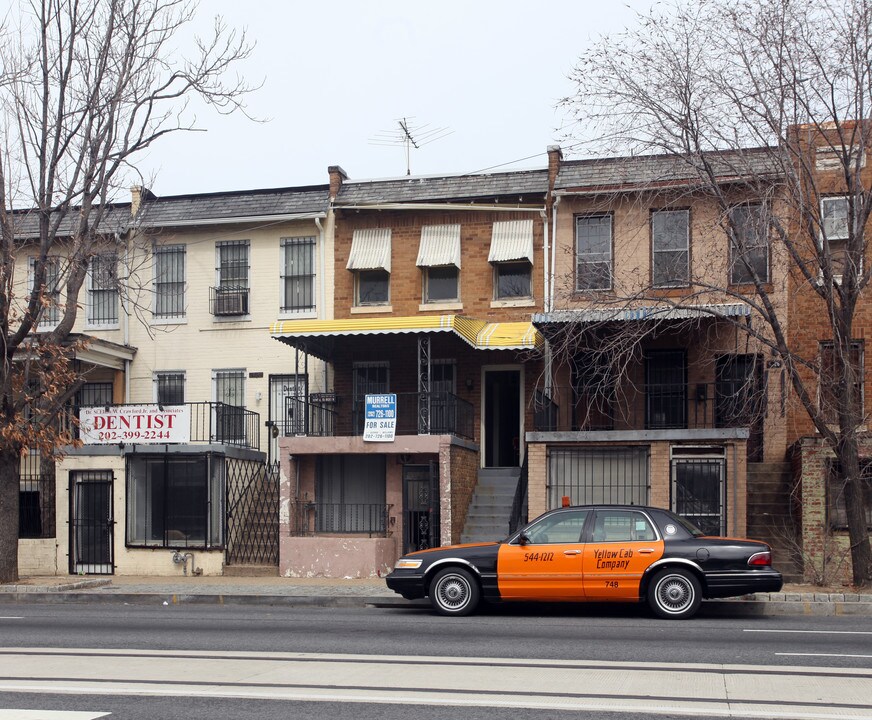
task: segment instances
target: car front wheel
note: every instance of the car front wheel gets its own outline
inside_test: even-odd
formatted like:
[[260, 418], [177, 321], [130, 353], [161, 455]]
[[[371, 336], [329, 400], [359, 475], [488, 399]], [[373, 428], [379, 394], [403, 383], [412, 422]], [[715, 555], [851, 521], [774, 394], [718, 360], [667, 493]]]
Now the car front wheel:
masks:
[[684, 619], [692, 617], [697, 611], [701, 603], [701, 586], [698, 580], [691, 572], [680, 569], [667, 569], [658, 573], [651, 582], [648, 589], [648, 603], [654, 613], [662, 618], [671, 619]]
[[474, 611], [479, 603], [480, 593], [479, 587], [476, 581], [469, 572], [461, 568], [447, 568], [438, 572], [434, 577], [430, 585], [429, 596], [431, 604], [438, 613], [443, 615], [458, 616], [468, 615]]

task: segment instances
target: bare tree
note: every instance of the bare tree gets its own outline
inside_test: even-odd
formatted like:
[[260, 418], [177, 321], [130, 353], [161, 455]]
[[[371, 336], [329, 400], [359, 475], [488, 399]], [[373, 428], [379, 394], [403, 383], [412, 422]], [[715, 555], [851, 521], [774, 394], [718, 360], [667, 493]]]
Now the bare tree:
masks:
[[[120, 251], [130, 229], [130, 207], [113, 205], [117, 193], [134, 178], [137, 154], [167, 134], [197, 129], [187, 108], [194, 99], [220, 112], [244, 111], [243, 100], [250, 89], [233, 71], [252, 49], [244, 34], [228, 29], [217, 17], [208, 37], [190, 39], [190, 56], [179, 55], [174, 46], [193, 18], [197, 6], [188, 0], [37, 0], [15, 4], [0, 49], [0, 122], [3, 128], [0, 162], [0, 333], [4, 345], [0, 373], [0, 582], [14, 581], [18, 577], [19, 463], [23, 452], [38, 451], [45, 457], [56, 457], [75, 440], [70, 424], [62, 421], [65, 407], [84, 379], [74, 360], [79, 341], [71, 334], [80, 311], [80, 296], [93, 256]], [[108, 271], [107, 278], [125, 292], [129, 273]], [[16, 260], [31, 255], [30, 267], [16, 267]]]
[[[835, 455], [838, 479], [843, 483], [855, 585], [872, 582], [872, 564], [861, 474], [859, 434], [865, 421], [860, 390], [864, 369], [856, 344], [855, 326], [872, 270], [867, 254], [867, 227], [872, 204], [872, 175], [864, 165], [872, 134], [869, 114], [872, 101], [872, 5], [866, 0], [700, 0], [656, 7], [630, 31], [603, 38], [580, 58], [571, 75], [576, 90], [564, 103], [572, 119], [568, 135], [595, 154], [659, 155], [673, 160], [673, 175], [685, 178], [680, 189], [658, 187], [652, 178], [647, 190], [675, 198], [677, 192], [708, 203], [717, 210], [716, 230], [728, 237], [730, 253], [723, 253], [724, 268], [694, 266], [687, 294], [666, 298], [646, 274], [618, 288], [608, 301], [612, 309], [646, 300], [677, 307], [717, 299], [747, 304], [752, 316], [724, 320], [780, 359], [796, 399]], [[832, 344], [824, 355], [786, 323], [785, 302], [824, 319]], [[760, 258], [787, 269], [779, 287]], [[790, 322], [801, 324], [804, 318], [793, 315]], [[748, 208], [761, 207], [751, 218]]]

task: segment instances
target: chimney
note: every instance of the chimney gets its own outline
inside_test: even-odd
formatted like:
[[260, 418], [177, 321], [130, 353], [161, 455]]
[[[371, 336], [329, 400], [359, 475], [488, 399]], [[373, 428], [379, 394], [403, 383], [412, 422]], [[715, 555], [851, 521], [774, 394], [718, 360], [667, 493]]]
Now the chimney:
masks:
[[346, 172], [339, 165], [333, 165], [328, 167], [329, 181], [329, 198], [331, 202], [335, 199], [344, 181], [348, 179]]
[[563, 154], [559, 145], [547, 145], [548, 165], [548, 192], [550, 196], [555, 186], [561, 163], [563, 159]]
[[134, 186], [130, 188], [131, 198], [131, 217], [136, 217], [141, 209], [142, 203], [152, 201], [157, 199], [155, 195], [147, 188], [143, 186]]

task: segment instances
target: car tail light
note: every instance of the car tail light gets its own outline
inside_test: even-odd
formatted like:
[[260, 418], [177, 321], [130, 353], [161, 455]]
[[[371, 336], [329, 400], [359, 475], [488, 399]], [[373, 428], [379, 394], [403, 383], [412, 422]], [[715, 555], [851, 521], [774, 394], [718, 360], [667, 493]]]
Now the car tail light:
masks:
[[749, 559], [747, 564], [750, 566], [771, 566], [771, 551], [764, 551], [753, 554]]

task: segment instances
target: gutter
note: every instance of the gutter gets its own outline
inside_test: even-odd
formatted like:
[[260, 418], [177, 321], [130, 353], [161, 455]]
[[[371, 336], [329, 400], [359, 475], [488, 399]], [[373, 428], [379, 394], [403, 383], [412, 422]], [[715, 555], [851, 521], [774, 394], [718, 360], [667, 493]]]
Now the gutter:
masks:
[[353, 205], [334, 205], [335, 209], [350, 210], [448, 210], [507, 212], [518, 212], [523, 213], [542, 212], [542, 207], [538, 205], [522, 206], [489, 205], [441, 203], [377, 203], [375, 204]]
[[175, 221], [164, 223], [155, 222], [155, 223], [144, 222], [139, 226], [150, 228], [173, 227], [183, 227], [207, 225], [217, 225], [259, 222], [278, 222], [296, 220], [321, 219], [326, 217], [326, 213], [322, 212], [315, 213], [297, 213], [251, 216], [240, 216], [224, 218], [207, 218]]

